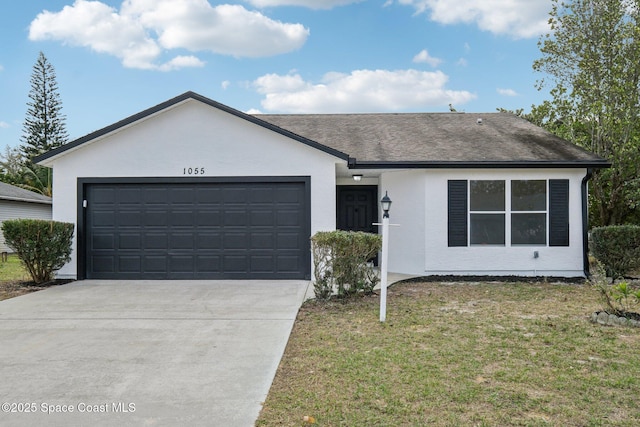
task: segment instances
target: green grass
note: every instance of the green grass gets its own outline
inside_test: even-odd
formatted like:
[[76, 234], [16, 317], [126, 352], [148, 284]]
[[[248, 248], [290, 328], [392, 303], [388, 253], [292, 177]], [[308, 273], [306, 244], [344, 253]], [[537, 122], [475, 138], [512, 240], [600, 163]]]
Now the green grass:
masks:
[[378, 322], [379, 301], [376, 296], [326, 304], [308, 302], [301, 309], [284, 356], [258, 422], [258, 426], [301, 425], [304, 415], [314, 416], [318, 426], [459, 426], [499, 426], [512, 425], [535, 426], [640, 426], [640, 329], [604, 326], [589, 323], [588, 316], [601, 308], [597, 293], [588, 285], [562, 284], [451, 284], [407, 283], [394, 286], [389, 293], [387, 323]]
[[18, 257], [14, 254], [9, 254], [7, 262], [0, 261], [0, 282], [17, 281], [26, 281], [30, 280], [30, 277], [22, 265]]

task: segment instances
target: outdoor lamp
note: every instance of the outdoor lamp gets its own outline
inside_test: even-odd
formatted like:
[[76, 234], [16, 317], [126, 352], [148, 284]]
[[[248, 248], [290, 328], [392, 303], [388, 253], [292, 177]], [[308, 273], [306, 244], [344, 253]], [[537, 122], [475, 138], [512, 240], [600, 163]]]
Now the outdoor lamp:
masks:
[[352, 176], [353, 180], [357, 182], [361, 181], [361, 180], [363, 177], [363, 175], [359, 174], [355, 174], [353, 175]]
[[384, 214], [383, 213], [383, 218], [389, 218], [389, 210], [392, 203], [391, 199], [388, 196], [388, 192], [385, 192], [385, 195], [380, 201]]

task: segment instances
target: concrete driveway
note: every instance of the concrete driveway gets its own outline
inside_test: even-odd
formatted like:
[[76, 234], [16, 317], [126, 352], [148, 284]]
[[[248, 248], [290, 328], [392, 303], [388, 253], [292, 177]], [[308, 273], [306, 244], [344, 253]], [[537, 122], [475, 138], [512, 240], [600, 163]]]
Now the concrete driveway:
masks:
[[265, 399], [284, 350], [298, 310], [309, 287], [308, 281], [81, 281], [0, 302], [0, 426], [46, 425], [51, 426], [253, 426]]

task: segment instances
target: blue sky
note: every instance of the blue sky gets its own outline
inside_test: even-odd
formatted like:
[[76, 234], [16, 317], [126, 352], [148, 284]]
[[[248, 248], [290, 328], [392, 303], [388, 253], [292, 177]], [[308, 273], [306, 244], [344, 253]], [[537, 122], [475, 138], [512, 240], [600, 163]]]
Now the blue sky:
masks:
[[41, 50], [55, 67], [69, 135], [72, 140], [190, 90], [245, 112], [284, 113], [379, 112], [446, 112], [450, 103], [460, 112], [494, 112], [498, 107], [525, 110], [549, 97], [548, 92], [535, 90], [535, 82], [543, 76], [532, 72], [532, 62], [540, 56], [537, 41], [546, 30], [551, 0], [221, 0], [26, 0], [4, 5], [0, 18], [0, 147], [19, 145], [27, 106], [31, 70]]

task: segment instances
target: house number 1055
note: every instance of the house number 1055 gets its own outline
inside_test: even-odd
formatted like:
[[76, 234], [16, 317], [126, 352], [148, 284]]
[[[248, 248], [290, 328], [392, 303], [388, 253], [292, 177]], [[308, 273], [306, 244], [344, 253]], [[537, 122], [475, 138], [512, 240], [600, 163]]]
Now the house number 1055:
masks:
[[190, 168], [184, 168], [183, 170], [183, 174], [186, 175], [204, 175], [205, 173], [205, 168], [203, 167], [197, 167], [193, 168], [189, 167]]

